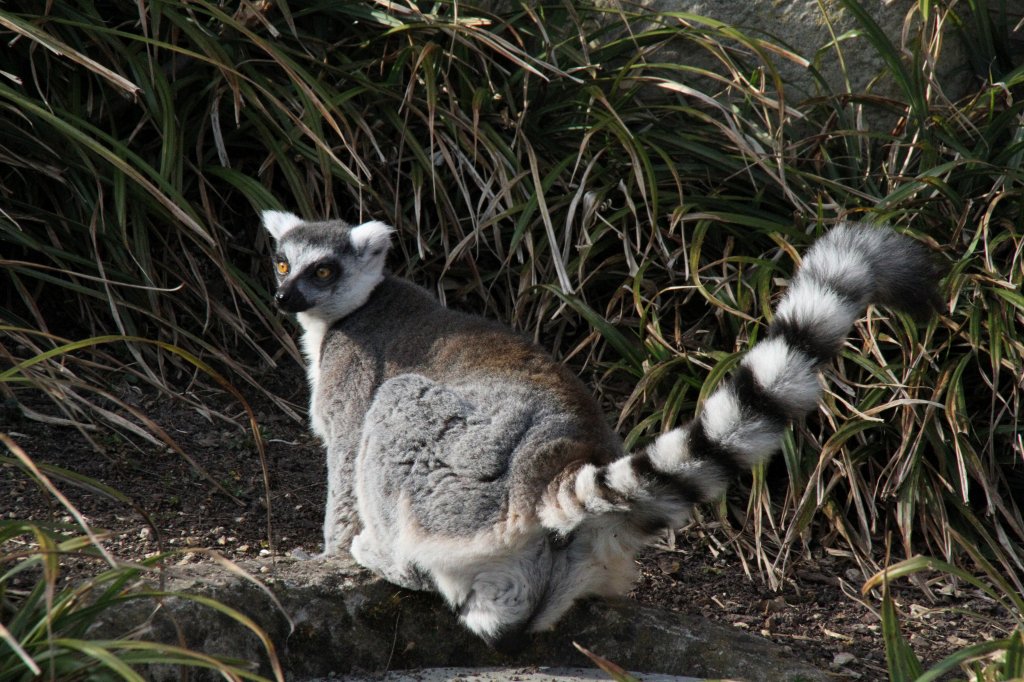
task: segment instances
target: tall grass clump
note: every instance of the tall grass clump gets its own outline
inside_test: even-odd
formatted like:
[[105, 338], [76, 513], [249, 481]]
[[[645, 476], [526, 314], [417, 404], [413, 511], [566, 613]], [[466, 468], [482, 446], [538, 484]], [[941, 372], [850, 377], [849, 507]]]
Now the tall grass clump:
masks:
[[[147, 640], [145, 624], [128, 631], [118, 626], [129, 603], [151, 605], [154, 614], [165, 599], [191, 600], [226, 616], [261, 639], [275, 680], [284, 679], [274, 646], [265, 632], [247, 616], [208, 597], [152, 587], [165, 556], [160, 554], [137, 563], [125, 563], [112, 556], [104, 546], [104, 532], [94, 529], [51, 480], [59, 477], [104, 495], [126, 502], [121, 494], [93, 480], [55, 467], [38, 464], [11, 438], [0, 432], [0, 440], [7, 454], [0, 454], [0, 466], [16, 466], [68, 513], [73, 522], [50, 524], [5, 518], [0, 520], [0, 680], [146, 679], [141, 672], [153, 665], [212, 670], [229, 680], [268, 680], [255, 672], [259, 662], [239, 660], [192, 650], [182, 645]], [[65, 579], [69, 564], [90, 563], [95, 568], [70, 584]]]
[[[265, 664], [279, 681], [284, 678], [273, 643], [262, 629], [247, 616], [207, 596], [164, 589], [163, 566], [169, 555], [161, 552], [133, 562], [116, 557], [105, 546], [110, 533], [94, 528], [61, 489], [65, 484], [134, 509], [154, 532], [155, 528], [145, 509], [129, 496], [82, 474], [34, 459], [6, 432], [6, 423], [0, 431], [0, 468], [14, 468], [41, 491], [49, 504], [65, 513], [62, 522], [40, 522], [19, 518], [5, 512], [0, 520], [0, 680], [145, 679], [142, 673], [151, 665], [211, 669], [227, 679], [267, 680], [255, 672], [261, 661], [248, 661], [196, 651], [181, 644], [152, 641], [145, 619], [127, 621], [138, 624], [130, 628], [121, 625], [130, 604], [149, 609], [150, 619], [167, 600], [188, 600], [220, 613], [260, 638], [266, 654]], [[59, 379], [33, 374], [33, 369], [53, 361], [72, 366], [81, 361], [75, 354], [90, 350], [116, 368], [121, 361], [96, 349], [108, 345], [131, 343], [155, 345], [165, 352], [179, 356], [239, 398], [254, 430], [256, 448], [263, 463], [263, 445], [250, 407], [224, 378], [193, 356], [176, 347], [139, 338], [106, 335], [59, 346], [0, 371], [0, 388], [29, 384], [57, 393], [72, 390], [87, 392], [103, 402], [101, 409], [112, 421], [127, 425], [142, 437], [171, 448], [190, 461], [223, 494], [234, 497], [148, 416], [97, 386], [67, 378]], [[40, 332], [0, 326], [0, 330], [44, 336]], [[116, 408], [138, 421], [136, 425], [108, 408]]]
[[[880, 616], [889, 677], [892, 682], [928, 682], [944, 679], [958, 669], [966, 675], [966, 679], [996, 682], [1019, 680], [1024, 676], [1024, 617], [1024, 596], [1017, 592], [1003, 579], [990, 573], [986, 578], [980, 578], [958, 567], [921, 557], [914, 557], [887, 568], [867, 581], [862, 589], [865, 593], [881, 585], [882, 593]], [[936, 570], [943, 571], [969, 585], [1017, 614], [1016, 627], [1004, 638], [980, 642], [955, 651], [926, 670], [902, 634], [896, 606], [889, 590], [890, 581], [898, 577]]]
[[[856, 25], [814, 55], [704, 17], [558, 2], [502, 6], [499, 14], [460, 4], [153, 2], [111, 6], [73, 0], [45, 6], [9, 2], [0, 9], [0, 114], [2, 118], [0, 243], [5, 267], [0, 309], [9, 326], [72, 338], [116, 332], [175, 344], [256, 389], [261, 373], [295, 350], [287, 329], [267, 307], [266, 241], [253, 221], [258, 208], [288, 208], [306, 216], [388, 220], [400, 231], [394, 268], [432, 286], [446, 302], [508, 321], [551, 348], [590, 380], [633, 446], [686, 419], [765, 329], [773, 297], [813, 238], [841, 218], [887, 221], [928, 243], [948, 265], [944, 316], [920, 328], [900, 315], [870, 313], [832, 374], [825, 408], [787, 435], [780, 466], [753, 472], [745, 499], [733, 498], [718, 511], [745, 530], [739, 541], [775, 581], [791, 553], [819, 543], [874, 562], [880, 537], [895, 535], [909, 558], [918, 550], [1006, 577], [1013, 589], [1024, 591], [1020, 403], [1024, 342], [1021, 71], [1007, 52], [1006, 28], [984, 3], [915, 3], [895, 43], [854, 0], [841, 3]], [[91, 382], [115, 365], [139, 380], [173, 388], [199, 375], [192, 366], [136, 343], [122, 356], [76, 368]], [[979, 62], [969, 96], [950, 102], [935, 71], [943, 44], [959, 34]], [[844, 62], [848, 50], [873, 50], [885, 65], [867, 92], [841, 87], [821, 75], [824, 60]], [[8, 329], [8, 362], [61, 341]], [[809, 75], [817, 92], [798, 99], [785, 81], [793, 67]], [[64, 417], [72, 422], [96, 415], [97, 401], [84, 397]]]

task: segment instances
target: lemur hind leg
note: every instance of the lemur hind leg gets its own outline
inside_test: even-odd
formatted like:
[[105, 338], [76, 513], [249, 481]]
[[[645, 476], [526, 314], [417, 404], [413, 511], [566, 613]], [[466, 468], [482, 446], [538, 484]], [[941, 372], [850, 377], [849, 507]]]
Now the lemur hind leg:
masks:
[[389, 582], [414, 591], [433, 591], [433, 585], [427, 576], [413, 565], [408, 563], [396, 561], [389, 551], [379, 543], [375, 539], [369, 530], [364, 530], [353, 539], [351, 546], [351, 554], [359, 564], [379, 575]]

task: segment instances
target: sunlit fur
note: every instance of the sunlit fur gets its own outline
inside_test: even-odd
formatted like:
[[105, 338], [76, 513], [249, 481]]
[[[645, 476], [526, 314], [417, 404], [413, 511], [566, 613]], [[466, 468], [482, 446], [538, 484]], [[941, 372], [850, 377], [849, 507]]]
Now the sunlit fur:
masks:
[[[297, 314], [309, 367], [312, 424], [328, 450], [328, 499], [324, 529], [326, 554], [349, 551], [360, 563], [398, 585], [440, 592], [467, 627], [492, 644], [506, 643], [521, 633], [550, 628], [580, 596], [623, 593], [633, 582], [634, 554], [664, 528], [684, 524], [694, 505], [720, 497], [735, 472], [762, 462], [774, 452], [789, 421], [815, 408], [821, 392], [819, 368], [838, 353], [853, 323], [870, 303], [881, 302], [922, 315], [934, 307], [937, 270], [920, 244], [887, 229], [841, 224], [808, 251], [763, 338], [708, 398], [692, 423], [661, 435], [645, 448], [628, 454], [583, 383], [525, 338], [495, 323], [444, 308], [425, 290], [383, 272], [392, 230], [378, 221], [352, 227], [340, 222], [305, 222], [290, 213], [266, 212], [263, 219], [290, 271], [279, 279], [277, 299], [283, 309]], [[333, 273], [331, 282], [317, 281], [310, 272]]]

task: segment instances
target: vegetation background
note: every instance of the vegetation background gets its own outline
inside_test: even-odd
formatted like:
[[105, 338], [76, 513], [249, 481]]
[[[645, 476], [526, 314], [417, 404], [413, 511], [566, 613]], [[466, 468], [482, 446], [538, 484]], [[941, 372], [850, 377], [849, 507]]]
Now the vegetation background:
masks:
[[[694, 15], [574, 2], [503, 4], [489, 12], [463, 3], [70, 1], [53, 4], [6, 2], [0, 10], [0, 381], [4, 421], [25, 418], [65, 424], [94, 441], [109, 431], [157, 445], [176, 445], [157, 423], [124, 399], [124, 387], [142, 384], [202, 408], [195, 386], [253, 396], [275, 364], [299, 362], [291, 325], [269, 308], [268, 242], [255, 220], [259, 209], [284, 208], [309, 217], [386, 220], [399, 230], [392, 268], [432, 288], [448, 304], [501, 319], [532, 335], [586, 377], [634, 445], [686, 419], [766, 327], [772, 299], [813, 237], [842, 219], [886, 221], [926, 242], [948, 262], [945, 315], [924, 327], [877, 310], [862, 322], [831, 379], [825, 408], [788, 434], [778, 464], [756, 471], [727, 502], [707, 511], [741, 531], [731, 537], [772, 582], [784, 575], [788, 557], [813, 543], [844, 549], [873, 569], [905, 557], [896, 574], [938, 567], [985, 585], [1021, 618], [1024, 589], [1024, 447], [1020, 417], [1024, 344], [1024, 172], [1019, 38], [1003, 4], [974, 0], [910, 3], [902, 40], [894, 43], [856, 0], [839, 3], [857, 25], [810, 55], [759, 34]], [[2, 545], [0, 657], [31, 669], [59, 649], [83, 665], [113, 665], [82, 645], [54, 645], [56, 551], [104, 551], [87, 535], [8, 518], [0, 522], [0, 541], [32, 536], [32, 552]], [[871, 50], [885, 66], [863, 91], [836, 86], [821, 76], [821, 63], [845, 63], [847, 50]], [[969, 93], [951, 102], [935, 75], [945, 41], [967, 45]], [[30, 596], [4, 592], [2, 584], [27, 556], [46, 570]], [[7, 436], [4, 465], [24, 467], [42, 481], [47, 474]], [[814, 93], [796, 97], [781, 65], [798, 66]], [[130, 580], [108, 556], [112, 579], [119, 589]], [[667, 49], [694, 56], [685, 63], [661, 60]], [[72, 471], [48, 474], [85, 485]]]

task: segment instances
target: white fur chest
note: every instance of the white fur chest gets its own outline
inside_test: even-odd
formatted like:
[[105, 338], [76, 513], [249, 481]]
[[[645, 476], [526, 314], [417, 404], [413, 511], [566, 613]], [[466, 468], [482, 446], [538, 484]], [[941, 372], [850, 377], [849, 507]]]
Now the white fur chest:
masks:
[[320, 371], [320, 362], [324, 337], [328, 329], [328, 324], [325, 320], [303, 313], [298, 313], [297, 318], [303, 329], [301, 340], [302, 350], [307, 362], [307, 377], [310, 389], [310, 403], [309, 412], [312, 431], [326, 442], [328, 435], [326, 422], [322, 417], [318, 408], [318, 387]]

